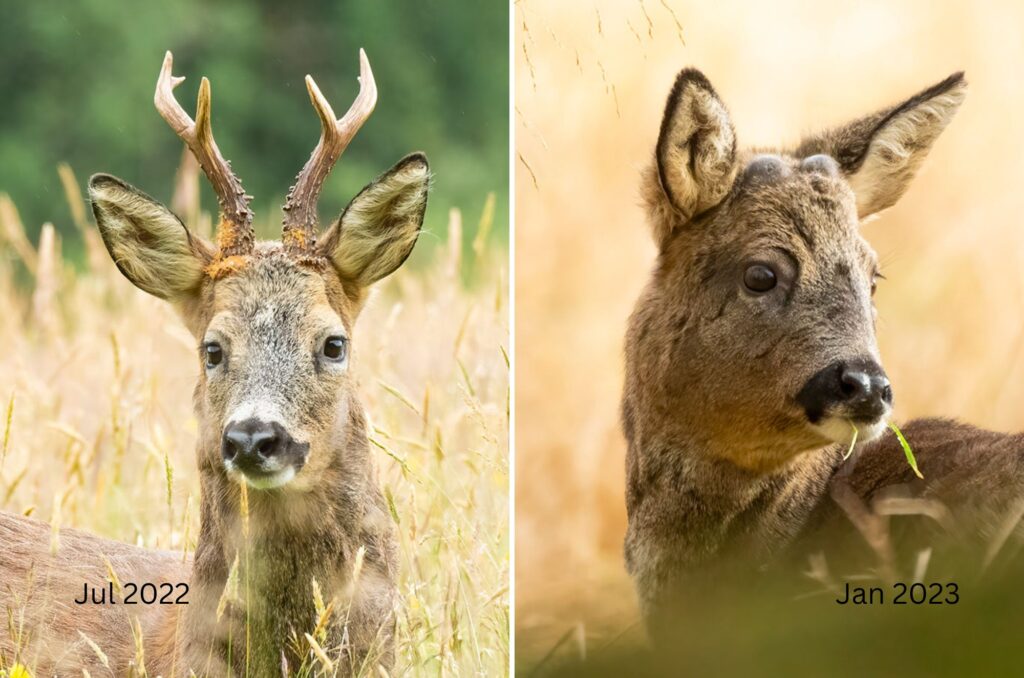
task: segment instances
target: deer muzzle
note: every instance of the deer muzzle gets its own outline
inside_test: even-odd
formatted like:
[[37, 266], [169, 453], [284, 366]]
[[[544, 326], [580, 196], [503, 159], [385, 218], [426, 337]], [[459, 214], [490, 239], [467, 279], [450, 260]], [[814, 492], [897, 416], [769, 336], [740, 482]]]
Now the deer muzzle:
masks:
[[843, 441], [855, 426], [868, 439], [877, 435], [892, 409], [893, 397], [892, 387], [882, 367], [872, 358], [860, 358], [847, 361], [836, 361], [818, 372], [808, 380], [796, 397], [797, 403], [803, 408], [809, 423], [826, 431], [827, 438], [837, 438], [828, 431], [837, 428]]
[[229, 475], [241, 475], [250, 486], [259, 489], [269, 489], [285, 485], [299, 472], [305, 463], [309, 452], [309, 444], [297, 442], [282, 425], [276, 422], [266, 422], [257, 418], [249, 418], [238, 422], [234, 422], [225, 427], [222, 439], [222, 458]]

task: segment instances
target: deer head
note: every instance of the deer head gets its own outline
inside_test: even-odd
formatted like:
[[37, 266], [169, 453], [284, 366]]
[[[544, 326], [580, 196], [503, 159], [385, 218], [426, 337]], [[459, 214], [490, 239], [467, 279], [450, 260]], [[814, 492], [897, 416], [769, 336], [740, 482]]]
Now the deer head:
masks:
[[879, 273], [876, 255], [860, 233], [861, 222], [896, 202], [966, 95], [966, 82], [959, 72], [899, 104], [803, 141], [795, 148], [775, 151], [741, 150], [725, 106], [703, 74], [688, 68], [680, 73], [668, 98], [652, 166], [645, 176], [644, 193], [660, 252], [653, 276], [634, 313], [627, 342], [628, 370], [625, 404], [626, 435], [683, 432], [741, 467], [757, 470], [773, 469], [801, 452], [835, 442], [849, 442], [856, 427], [860, 440], [872, 439], [883, 430], [892, 405], [892, 389], [882, 367], [876, 341], [873, 296]]
[[198, 380], [194, 402], [201, 425], [201, 463], [220, 474], [262, 489], [282, 487], [312, 489], [333, 464], [358, 407], [351, 367], [354, 325], [370, 286], [399, 267], [411, 253], [419, 233], [427, 201], [430, 170], [423, 154], [411, 154], [360, 191], [322, 237], [318, 238], [317, 199], [326, 176], [375, 106], [377, 91], [366, 55], [360, 50], [360, 92], [346, 115], [339, 120], [311, 77], [306, 78], [309, 95], [323, 127], [320, 140], [286, 200], [282, 242], [256, 242], [250, 199], [214, 141], [210, 121], [210, 85], [203, 77], [194, 121], [175, 100], [171, 90], [185, 79], [172, 76], [172, 54], [167, 52], [157, 83], [155, 102], [158, 111], [192, 151], [217, 194], [222, 213], [215, 244], [191, 232], [167, 208], [118, 178], [100, 174], [90, 178], [90, 197], [102, 238], [117, 267], [137, 287], [175, 305], [197, 342]]

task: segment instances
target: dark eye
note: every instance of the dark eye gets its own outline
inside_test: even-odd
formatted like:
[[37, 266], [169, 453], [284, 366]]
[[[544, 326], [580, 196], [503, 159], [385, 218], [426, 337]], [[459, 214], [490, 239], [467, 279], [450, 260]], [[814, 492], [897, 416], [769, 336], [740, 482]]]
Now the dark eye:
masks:
[[326, 339], [323, 348], [323, 355], [329, 359], [339, 361], [345, 358], [347, 351], [347, 341], [346, 337], [334, 336]]
[[871, 296], [873, 297], [877, 289], [878, 282], [881, 278], [883, 280], [886, 278], [881, 274], [877, 272], [873, 275], [871, 286]]
[[764, 264], [754, 264], [747, 267], [744, 274], [744, 284], [751, 292], [762, 293], [767, 292], [773, 289], [777, 283], [777, 276], [773, 269]]
[[223, 359], [223, 352], [221, 346], [214, 342], [212, 342], [205, 345], [204, 349], [206, 360], [206, 364], [207, 368], [212, 368], [220, 364]]

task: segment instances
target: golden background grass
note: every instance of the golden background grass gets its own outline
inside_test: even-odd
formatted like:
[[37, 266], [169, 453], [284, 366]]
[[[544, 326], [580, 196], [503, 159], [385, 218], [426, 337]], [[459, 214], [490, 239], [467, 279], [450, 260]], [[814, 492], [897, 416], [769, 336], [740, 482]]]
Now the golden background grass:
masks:
[[617, 421], [625, 323], [656, 255], [639, 202], [639, 172], [651, 159], [664, 102], [676, 71], [690, 64], [704, 71], [729, 107], [741, 145], [773, 145], [795, 142], [802, 133], [832, 125], [899, 101], [955, 71], [965, 69], [970, 86], [968, 98], [902, 202], [865, 227], [864, 234], [879, 254], [886, 277], [878, 290], [879, 338], [884, 364], [894, 384], [897, 422], [924, 415], [945, 415], [997, 430], [1024, 429], [1024, 229], [1021, 225], [1024, 129], [1015, 111], [1024, 100], [1024, 44], [1015, 33], [1024, 20], [1024, 4], [1005, 2], [940, 4], [914, 0], [837, 3], [646, 0], [557, 3], [522, 0], [515, 4], [516, 49], [516, 479], [517, 654], [535, 657], [574, 637], [577, 645], [606, 642], [636, 621], [632, 590], [622, 566], [621, 545], [624, 532], [624, 444]]
[[[393, 503], [400, 543], [397, 675], [506, 675], [509, 666], [508, 431], [509, 403], [507, 249], [495, 238], [487, 239], [494, 200], [491, 196], [471, 251], [463, 257], [461, 217], [451, 213], [447, 244], [420, 243], [420, 266], [401, 269], [378, 286], [353, 333], [353, 366], [359, 375], [361, 396], [372, 425], [370, 436], [385, 493]], [[193, 415], [192, 391], [200, 366], [196, 343], [169, 305], [134, 288], [115, 268], [97, 236], [71, 170], [62, 165], [61, 173], [90, 264], [82, 271], [63, 259], [53, 226], [45, 225], [38, 245], [29, 241], [12, 200], [0, 193], [0, 510], [27, 514], [52, 524], [53, 546], [59, 549], [61, 529], [71, 527], [155, 549], [193, 550], [198, 532], [200, 495], [194, 449], [198, 423]], [[198, 170], [191, 162], [177, 193], [188, 197], [177, 208], [198, 232], [209, 231], [210, 215], [198, 212]], [[267, 234], [275, 228], [269, 221], [258, 225]]]

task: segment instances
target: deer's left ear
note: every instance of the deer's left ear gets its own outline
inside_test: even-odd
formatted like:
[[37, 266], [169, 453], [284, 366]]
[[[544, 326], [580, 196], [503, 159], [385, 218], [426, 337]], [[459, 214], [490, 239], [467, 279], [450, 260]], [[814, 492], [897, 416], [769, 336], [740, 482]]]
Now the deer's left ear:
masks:
[[895, 204], [905, 191], [937, 138], [952, 119], [965, 97], [967, 85], [963, 72], [958, 72], [901, 103], [852, 122], [844, 126], [804, 140], [795, 152], [796, 157], [803, 158], [824, 153], [835, 159], [854, 192], [859, 216], [864, 218]]
[[393, 167], [363, 189], [347, 206], [338, 220], [327, 230], [318, 248], [331, 261], [343, 280], [361, 286], [369, 285], [395, 271], [410, 255], [419, 235], [426, 207], [430, 181], [429, 165], [424, 154], [416, 153], [405, 157]]

